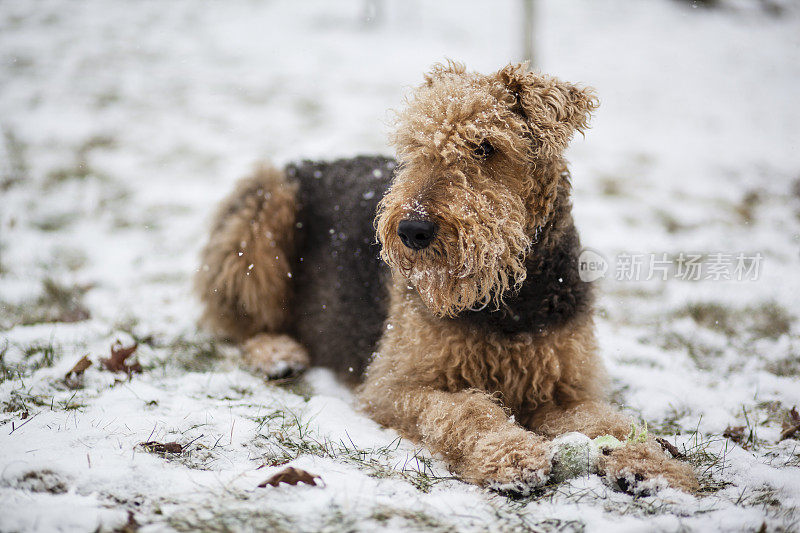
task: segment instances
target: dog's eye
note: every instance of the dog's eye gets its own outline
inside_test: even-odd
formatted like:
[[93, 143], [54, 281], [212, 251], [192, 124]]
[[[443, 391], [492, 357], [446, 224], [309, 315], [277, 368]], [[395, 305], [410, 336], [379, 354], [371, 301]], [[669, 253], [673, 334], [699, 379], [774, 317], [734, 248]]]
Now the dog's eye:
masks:
[[495, 149], [489, 141], [485, 140], [473, 151], [475, 157], [481, 160], [485, 160], [494, 153]]

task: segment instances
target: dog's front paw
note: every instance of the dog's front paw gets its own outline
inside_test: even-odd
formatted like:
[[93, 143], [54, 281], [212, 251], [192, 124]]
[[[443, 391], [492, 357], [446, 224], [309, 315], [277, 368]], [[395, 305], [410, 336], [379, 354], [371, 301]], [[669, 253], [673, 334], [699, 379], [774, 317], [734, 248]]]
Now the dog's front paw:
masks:
[[691, 467], [687, 464], [668, 457], [658, 446], [651, 442], [631, 443], [620, 447], [601, 457], [598, 465], [600, 473], [604, 476], [608, 483], [624, 492], [637, 495], [648, 495], [664, 488], [670, 487], [690, 493], [696, 491], [699, 487], [697, 480]]
[[500, 492], [523, 496], [530, 494], [534, 489], [544, 484], [548, 479], [551, 466], [548, 454], [549, 450], [546, 440], [520, 429], [521, 433], [505, 440], [501, 434], [481, 439], [478, 449], [477, 459], [469, 467], [473, 481], [485, 487]]
[[304, 347], [287, 335], [259, 334], [246, 341], [242, 347], [244, 362], [248, 367], [270, 379], [278, 379], [290, 377], [298, 374], [309, 366], [309, 357]]

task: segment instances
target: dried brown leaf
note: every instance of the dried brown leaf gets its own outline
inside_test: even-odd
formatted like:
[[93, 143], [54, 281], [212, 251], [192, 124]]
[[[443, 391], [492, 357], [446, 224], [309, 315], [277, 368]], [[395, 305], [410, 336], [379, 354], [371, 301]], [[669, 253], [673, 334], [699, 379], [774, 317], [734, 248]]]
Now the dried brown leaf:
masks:
[[800, 414], [794, 406], [792, 409], [787, 412], [782, 424], [782, 431], [779, 440], [782, 441], [786, 439], [795, 437], [800, 429]]
[[282, 482], [291, 485], [296, 485], [299, 483], [303, 483], [314, 486], [317, 486], [315, 479], [321, 479], [320, 476], [312, 474], [304, 470], [292, 467], [287, 467], [274, 475], [257, 486], [263, 488], [269, 485], [275, 487], [279, 486]]
[[654, 439], [661, 445], [663, 449], [664, 449], [671, 454], [673, 458], [684, 459], [686, 455], [679, 451], [677, 447], [676, 447], [665, 439], [661, 438]]
[[114, 372], [124, 372], [129, 375], [133, 373], [142, 373], [142, 368], [138, 362], [131, 364], [127, 364], [126, 360], [135, 352], [138, 347], [138, 342], [128, 347], [124, 347], [118, 339], [111, 347], [111, 354], [110, 358], [100, 360], [106, 370]]
[[181, 444], [174, 442], [161, 443], [156, 441], [149, 441], [138, 444], [147, 451], [152, 453], [165, 454], [169, 453], [176, 454], [182, 453], [184, 448]]
[[741, 443], [745, 438], [745, 426], [728, 426], [723, 433], [723, 436], [732, 440], [737, 443]]
[[65, 375], [65, 379], [79, 376], [83, 374], [92, 364], [92, 363], [85, 354]]

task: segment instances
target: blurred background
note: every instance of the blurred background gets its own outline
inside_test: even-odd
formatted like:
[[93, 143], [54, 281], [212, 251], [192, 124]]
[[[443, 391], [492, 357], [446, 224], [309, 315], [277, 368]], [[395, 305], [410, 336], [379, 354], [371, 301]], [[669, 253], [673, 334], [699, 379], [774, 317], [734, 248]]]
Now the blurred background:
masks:
[[[115, 338], [141, 341], [140, 356], [149, 365], [182, 357], [186, 363], [217, 350], [195, 328], [198, 309], [189, 287], [214, 204], [260, 159], [283, 163], [300, 158], [333, 158], [365, 153], [393, 153], [386, 141], [393, 113], [431, 65], [449, 58], [485, 73], [530, 57], [536, 69], [596, 89], [602, 103], [589, 132], [576, 138], [568, 152], [575, 190], [574, 211], [583, 242], [607, 260], [610, 271], [601, 279], [598, 321], [602, 351], [612, 373], [615, 399], [657, 431], [721, 434], [731, 427], [759, 427], [751, 443], [776, 445], [787, 409], [800, 403], [800, 111], [800, 2], [789, 0], [497, 0], [339, 0], [270, 1], [258, 0], [133, 2], [119, 1], [1, 0], [0, 7], [0, 361], [3, 424], [24, 411], [9, 400], [21, 378], [53, 365], [69, 366], [83, 353], [104, 353]], [[757, 277], [741, 281], [706, 277], [714, 254], [739, 255], [762, 256]], [[671, 264], [668, 279], [617, 276], [620, 255], [663, 256]], [[681, 253], [696, 254], [706, 270], [699, 280], [678, 279], [674, 270]]]
[[[55, 1], [0, 3], [0, 127], [2, 131], [0, 237], [0, 318], [9, 338], [51, 331], [53, 322], [78, 323], [67, 329], [74, 343], [87, 342], [100, 331], [122, 324], [169, 336], [192, 331], [197, 310], [188, 285], [212, 207], [256, 161], [343, 157], [363, 153], [392, 153], [386, 141], [393, 112], [432, 64], [450, 58], [484, 73], [529, 57], [541, 71], [596, 88], [602, 104], [585, 138], [577, 137], [569, 151], [575, 188], [575, 212], [584, 243], [601, 253], [610, 263], [601, 307], [609, 327], [644, 327], [625, 337], [685, 351], [717, 354], [730, 348], [730, 330], [715, 328], [723, 320], [730, 329], [757, 310], [759, 321], [784, 325], [774, 336], [782, 348], [762, 355], [767, 363], [799, 368], [795, 317], [799, 310], [800, 138], [797, 86], [800, 79], [800, 5], [787, 0], [677, 1], [510, 0], [491, 2], [401, 0], [170, 2], [149, 3], [99, 2], [64, 3]], [[618, 254], [669, 254], [670, 259], [683, 252], [765, 254], [758, 280], [746, 283], [665, 281], [618, 282], [612, 274]], [[712, 328], [711, 347], [696, 348], [691, 332]], [[739, 369], [752, 341], [748, 336], [731, 355]], [[674, 333], [675, 319], [695, 316], [687, 332]]]

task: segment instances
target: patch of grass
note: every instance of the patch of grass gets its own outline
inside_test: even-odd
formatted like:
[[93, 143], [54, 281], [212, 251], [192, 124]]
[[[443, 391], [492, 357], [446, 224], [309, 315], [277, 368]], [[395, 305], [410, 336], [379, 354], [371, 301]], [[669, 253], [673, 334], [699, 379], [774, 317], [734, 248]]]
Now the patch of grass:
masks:
[[662, 336], [660, 344], [664, 349], [671, 350], [685, 350], [689, 356], [696, 365], [698, 369], [708, 371], [713, 368], [713, 360], [720, 359], [724, 352], [722, 349], [707, 344], [699, 340], [693, 336], [689, 336], [675, 332], [667, 332]]
[[728, 336], [736, 334], [736, 322], [731, 309], [727, 306], [714, 302], [701, 302], [699, 303], [691, 303], [676, 312], [675, 315], [679, 317], [690, 317], [699, 326], [721, 332]]
[[776, 339], [790, 332], [792, 323], [794, 318], [786, 309], [773, 302], [766, 302], [758, 306], [746, 309], [745, 311], [750, 318], [750, 322], [748, 326], [751, 333], [757, 338], [761, 338]]
[[743, 223], [748, 224], [752, 223], [755, 219], [755, 210], [763, 200], [762, 195], [758, 190], [750, 190], [742, 197], [741, 201], [734, 206], [734, 211]]
[[34, 371], [46, 367], [51, 367], [55, 361], [56, 355], [56, 349], [52, 342], [47, 343], [35, 343], [28, 346], [23, 349], [23, 355], [26, 361], [26, 368]]
[[89, 176], [92, 173], [87, 164], [81, 161], [82, 162], [77, 162], [73, 165], [65, 167], [61, 167], [51, 171], [47, 175], [47, 181], [48, 185], [51, 185], [71, 180], [82, 180]]
[[[754, 353], [754, 342], [764, 339], [775, 341], [785, 335], [790, 335], [795, 317], [780, 305], [772, 301], [737, 308], [714, 302], [692, 302], [676, 310], [668, 316], [662, 326], [666, 331], [659, 336], [659, 343], [663, 348], [685, 350], [701, 370], [711, 370], [715, 359], [719, 359], [729, 347], [740, 353]], [[698, 336], [670, 330], [669, 321], [675, 318], [689, 318], [699, 327], [719, 334], [720, 338], [715, 342]], [[766, 369], [778, 375], [796, 375], [800, 370], [800, 358], [792, 354], [783, 359], [765, 363]]]
[[122, 99], [117, 89], [109, 89], [95, 95], [95, 107], [99, 109], [103, 109], [113, 105], [117, 103]]
[[266, 531], [277, 533], [320, 532], [342, 532], [375, 531], [386, 527], [388, 522], [402, 526], [393, 529], [404, 531], [430, 531], [440, 533], [455, 533], [458, 529], [453, 525], [448, 525], [425, 513], [385, 507], [380, 507], [364, 515], [357, 509], [346, 510], [334, 502], [325, 509], [304, 513], [288, 513], [275, 508], [276, 504], [270, 505], [270, 500], [256, 500], [246, 495], [237, 494], [237, 501], [228, 501], [224, 506], [195, 508], [183, 506], [166, 518], [166, 525], [177, 531], [206, 531], [214, 533], [224, 533], [244, 531]]
[[622, 196], [625, 190], [623, 183], [617, 176], [603, 176], [599, 181], [600, 185], [600, 191], [603, 196], [608, 196], [613, 197]]
[[380, 505], [373, 509], [368, 518], [386, 526], [390, 521], [396, 529], [400, 529], [404, 531], [414, 530], [435, 531], [457, 531], [451, 526], [445, 525], [438, 519], [424, 512], [385, 505]]
[[[715, 435], [705, 437], [696, 430], [692, 432], [688, 446], [684, 445], [682, 450], [688, 462], [694, 467], [700, 486], [697, 494], [715, 494], [732, 483], [720, 480], [715, 476], [723, 473], [726, 467], [726, 457], [730, 444], [724, 437]], [[724, 448], [721, 454], [716, 453], [711, 447], [716, 443], [724, 443]]]
[[6, 361], [7, 353], [11, 346], [8, 340], [0, 351], [0, 384], [6, 380], [17, 379], [21, 380], [40, 368], [48, 367], [52, 366], [56, 359], [59, 348], [51, 341], [46, 343], [38, 342], [19, 347], [24, 360], [18, 363], [11, 363]]
[[42, 322], [76, 322], [85, 320], [89, 318], [89, 312], [82, 302], [83, 297], [90, 287], [82, 286], [70, 286], [62, 284], [50, 278], [46, 278], [42, 285], [42, 294], [35, 303], [39, 310], [39, 316], [31, 315], [22, 324], [32, 324]]
[[660, 435], [680, 435], [684, 428], [677, 422], [690, 414], [690, 410], [686, 406], [677, 407], [670, 405], [668, 414], [662, 419], [658, 421], [651, 421], [648, 424], [653, 433]]
[[774, 520], [779, 520], [782, 524], [772, 524], [772, 528], [768, 529], [763, 525], [761, 530], [766, 531], [796, 531], [796, 527], [798, 523], [798, 511], [796, 507], [792, 506], [784, 506], [780, 498], [782, 491], [766, 483], [758, 487], [743, 487], [737, 500], [733, 500], [737, 506], [746, 507], [755, 507], [760, 508], [764, 511], [765, 516]]
[[22, 387], [12, 390], [7, 400], [3, 401], [1, 411], [7, 413], [25, 413], [29, 412], [35, 407], [45, 407], [52, 406], [53, 402], [53, 398], [47, 398], [43, 396], [32, 394], [30, 390]]
[[[177, 463], [193, 470], [212, 471], [220, 461], [225, 459], [223, 452], [228, 444], [224, 444], [227, 440], [230, 434], [224, 433], [214, 436], [213, 430], [209, 431], [209, 424], [202, 423], [179, 429], [171, 429], [157, 436], [155, 427], [146, 439], [135, 446], [136, 450], [154, 454], [171, 463]], [[203, 439], [209, 444], [203, 444]], [[204, 434], [199, 432], [205, 430]]]
[[300, 96], [294, 101], [294, 106], [299, 115], [312, 122], [316, 123], [321, 115], [322, 108], [317, 99], [313, 99], [305, 96]]
[[663, 225], [666, 232], [672, 234], [696, 228], [697, 224], [690, 225], [683, 222], [672, 214], [670, 211], [657, 209], [655, 215], [659, 222]]
[[204, 337], [192, 338], [180, 336], [164, 344], [154, 343], [156, 348], [165, 349], [169, 354], [168, 362], [173, 362], [185, 370], [197, 372], [206, 372], [211, 370], [219, 364], [222, 360], [222, 356], [217, 343], [214, 339]]
[[15, 134], [11, 129], [3, 128], [2, 133], [2, 139], [5, 149], [3, 150], [6, 160], [6, 164], [0, 167], [0, 191], [4, 191], [24, 181], [28, 174], [28, 168], [26, 156], [26, 148], [23, 142], [17, 138]]
[[47, 174], [46, 181], [46, 187], [50, 187], [66, 181], [77, 180], [84, 180], [90, 176], [96, 177], [104, 180], [109, 178], [95, 169], [89, 164], [89, 157], [91, 152], [98, 149], [107, 149], [115, 146], [115, 141], [112, 137], [105, 135], [97, 135], [90, 138], [80, 145], [75, 151], [74, 160], [72, 164], [53, 170]]
[[72, 212], [68, 213], [49, 214], [30, 223], [34, 228], [44, 232], [54, 232], [62, 230], [66, 228], [77, 221], [81, 216], [77, 213]]
[[289, 410], [277, 409], [254, 419], [258, 424], [257, 434], [266, 429], [267, 446], [270, 450], [265, 457], [267, 464], [284, 464], [303, 455], [309, 455], [328, 458], [340, 462], [353, 465], [365, 471], [369, 476], [377, 478], [398, 478], [403, 479], [422, 492], [429, 492], [433, 485], [444, 480], [453, 478], [449, 476], [439, 476], [434, 473], [431, 460], [420, 455], [420, 450], [400, 464], [391, 464], [392, 456], [397, 450], [400, 444], [400, 438], [385, 446], [363, 449], [359, 448], [351, 439], [335, 441], [315, 434], [310, 429], [311, 421], [304, 423], [299, 415]]
[[88, 258], [86, 252], [78, 248], [64, 246], [60, 246], [54, 249], [49, 265], [57, 265], [58, 267], [62, 267], [69, 271], [74, 272], [81, 269], [86, 265]]
[[214, 339], [200, 334], [195, 336], [187, 335], [180, 335], [176, 337], [165, 339], [158, 334], [143, 330], [139, 326], [138, 317], [128, 316], [115, 324], [112, 331], [125, 333], [140, 346], [147, 346], [157, 352], [164, 353], [146, 367], [149, 371], [157, 367], [163, 370], [171, 367], [193, 372], [207, 372], [216, 368], [225, 360], [221, 343]]
[[459, 514], [456, 522], [447, 515], [436, 516], [423, 510], [407, 509], [391, 505], [381, 505], [362, 511], [359, 507], [345, 510], [337, 503], [333, 503], [323, 510], [315, 510], [305, 513], [287, 513], [276, 508], [280, 503], [243, 494], [231, 494], [237, 499], [218, 506], [191, 507], [181, 506], [166, 518], [166, 525], [178, 531], [207, 531], [224, 533], [238, 531], [267, 531], [279, 533], [293, 533], [310, 531], [331, 532], [382, 531], [422, 531], [436, 533], [456, 533], [465, 527], [471, 530], [504, 531], [524, 533], [581, 532], [585, 530], [584, 524], [578, 520], [540, 519], [520, 508], [503, 505], [493, 505], [494, 516], [488, 518]]
[[63, 410], [66, 411], [80, 410], [86, 407], [86, 405], [75, 401], [75, 397], [78, 391], [75, 391], [69, 398], [58, 402], [59, 407]]
[[122, 332], [131, 337], [136, 344], [149, 346], [151, 348], [157, 348], [158, 344], [154, 335], [149, 333], [143, 333], [139, 331], [139, 319], [132, 315], [128, 315], [114, 323], [111, 333]]
[[687, 3], [692, 7], [713, 8], [721, 7], [720, 0], [676, 0], [680, 2]]
[[551, 502], [555, 502], [565, 496], [577, 503], [586, 497], [599, 500], [604, 499], [604, 495], [598, 494], [592, 489], [581, 490], [567, 494], [566, 484], [557, 484], [538, 489], [534, 495], [524, 498], [517, 499], [503, 498], [494, 498], [490, 501], [493, 519], [490, 525], [482, 521], [472, 525], [481, 525], [492, 531], [508, 531], [534, 533], [566, 532], [571, 533], [584, 533], [586, 525], [580, 520], [542, 519], [537, 515], [529, 513], [528, 506], [532, 501], [548, 498]]
[[756, 404], [755, 406], [759, 413], [763, 413], [763, 417], [761, 424], [772, 423], [781, 424], [788, 416], [788, 410], [783, 405], [781, 401], [776, 400], [772, 401], [763, 401]]
[[784, 308], [778, 304], [770, 301], [738, 309], [713, 302], [693, 302], [679, 309], [673, 315], [677, 317], [689, 317], [702, 327], [720, 332], [729, 337], [747, 337], [752, 340], [763, 338], [775, 339], [790, 332], [794, 317]]
[[742, 410], [743, 416], [745, 423], [743, 435], [743, 439], [738, 442], [744, 449], [756, 450], [761, 442], [758, 436], [758, 422], [755, 417], [755, 413], [748, 413], [747, 409], [743, 405]]
[[35, 492], [57, 494], [62, 494], [68, 492], [68, 485], [61, 475], [48, 469], [44, 469], [25, 472], [22, 476], [15, 480], [14, 485], [18, 488]]
[[3, 345], [0, 349], [0, 383], [2, 383], [9, 379], [11, 379], [16, 371], [15, 365], [11, 365], [7, 363], [5, 359], [8, 352], [9, 346], [9, 341], [6, 339]]
[[290, 514], [260, 506], [256, 507], [239, 504], [227, 505], [223, 508], [209, 508], [205, 507], [198, 509], [182, 506], [166, 518], [166, 525], [178, 532], [191, 532], [202, 531], [212, 533], [232, 533], [246, 530], [255, 531], [267, 531], [277, 533], [296, 533], [302, 530], [297, 527], [297, 517]]
[[795, 377], [800, 376], [800, 354], [792, 354], [774, 361], [769, 362], [765, 365], [765, 369], [776, 376], [787, 377]]
[[[3, 252], [7, 246], [4, 242], [0, 241], [0, 275], [4, 275], [9, 273], [9, 270], [5, 263], [3, 259]], [[0, 306], [3, 306], [2, 302], [0, 302]]]
[[45, 278], [42, 283], [41, 293], [36, 299], [18, 304], [6, 304], [6, 313], [5, 320], [0, 324], [0, 328], [8, 329], [17, 325], [29, 325], [54, 322], [76, 322], [88, 319], [90, 315], [82, 300], [84, 295], [91, 287], [83, 286], [69, 286], [60, 283], [51, 278]]
[[269, 384], [283, 389], [302, 398], [304, 401], [308, 402], [312, 397], [314, 392], [312, 387], [305, 380], [301, 379], [301, 376], [293, 376], [288, 378], [269, 380]]

